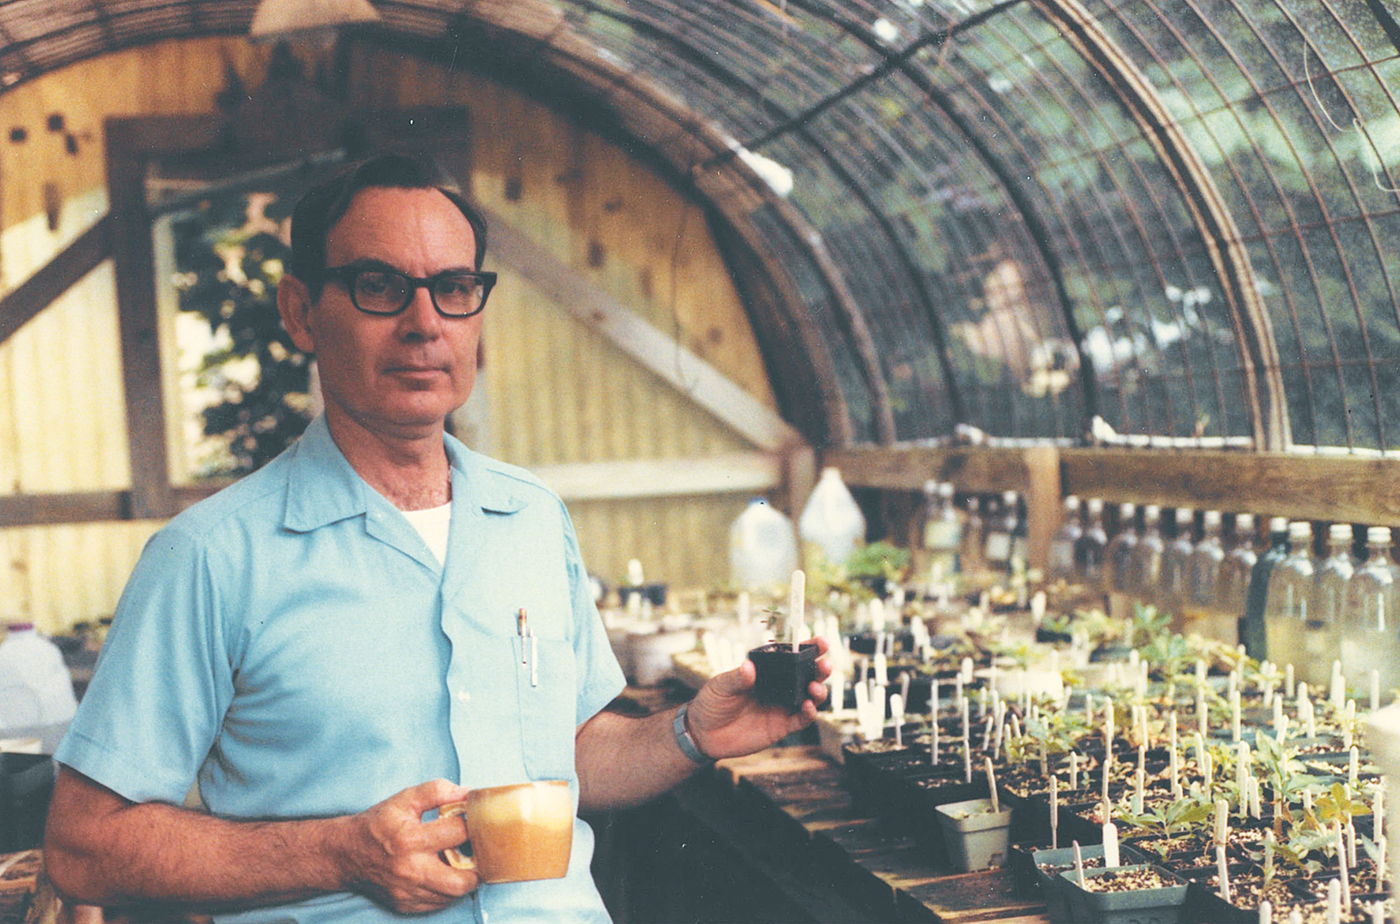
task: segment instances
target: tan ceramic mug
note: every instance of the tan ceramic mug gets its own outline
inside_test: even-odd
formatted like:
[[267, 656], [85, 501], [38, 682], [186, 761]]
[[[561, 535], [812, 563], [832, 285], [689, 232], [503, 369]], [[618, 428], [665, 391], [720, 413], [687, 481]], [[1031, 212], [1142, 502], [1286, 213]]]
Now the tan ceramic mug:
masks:
[[439, 811], [440, 817], [461, 816], [466, 823], [467, 839], [461, 847], [444, 851], [447, 862], [455, 868], [475, 870], [482, 882], [495, 883], [561, 878], [567, 874], [571, 850], [574, 812], [568, 781], [553, 780], [532, 782], [471, 790], [464, 800], [444, 805]]

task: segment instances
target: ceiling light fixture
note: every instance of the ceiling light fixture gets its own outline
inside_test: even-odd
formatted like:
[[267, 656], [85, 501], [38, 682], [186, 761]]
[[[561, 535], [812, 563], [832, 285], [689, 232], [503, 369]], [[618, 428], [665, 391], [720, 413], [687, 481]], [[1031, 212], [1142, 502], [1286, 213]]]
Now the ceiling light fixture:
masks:
[[356, 23], [378, 21], [380, 16], [368, 0], [261, 0], [252, 19], [249, 35], [251, 41], [269, 41], [281, 39], [314, 37], [318, 34], [333, 34], [338, 27]]

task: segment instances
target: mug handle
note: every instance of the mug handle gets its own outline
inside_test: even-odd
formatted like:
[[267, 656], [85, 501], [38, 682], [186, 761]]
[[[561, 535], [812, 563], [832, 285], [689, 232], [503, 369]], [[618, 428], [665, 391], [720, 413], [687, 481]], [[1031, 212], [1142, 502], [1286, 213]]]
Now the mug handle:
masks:
[[[473, 856], [462, 854], [459, 848], [470, 844], [470, 830], [468, 825], [468, 838], [458, 847], [446, 848], [443, 852], [447, 864], [457, 869], [476, 871], [477, 865]], [[467, 802], [460, 801], [442, 805], [439, 810], [439, 817], [447, 817], [460, 816], [467, 822]]]

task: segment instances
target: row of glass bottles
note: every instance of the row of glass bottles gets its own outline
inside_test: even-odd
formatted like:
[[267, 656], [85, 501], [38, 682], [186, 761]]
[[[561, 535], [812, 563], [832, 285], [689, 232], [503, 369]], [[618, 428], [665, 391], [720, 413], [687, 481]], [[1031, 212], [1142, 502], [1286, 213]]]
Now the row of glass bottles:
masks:
[[1316, 685], [1329, 682], [1332, 662], [1340, 658], [1349, 685], [1364, 689], [1375, 669], [1385, 691], [1400, 686], [1400, 570], [1391, 558], [1391, 530], [1380, 526], [1367, 529], [1367, 554], [1361, 562], [1352, 558], [1353, 527], [1336, 523], [1328, 529], [1328, 554], [1320, 561], [1312, 556], [1312, 524], [1275, 517], [1269, 523], [1269, 546], [1260, 553], [1255, 546], [1255, 518], [1248, 514], [1235, 515], [1233, 544], [1227, 549], [1221, 538], [1222, 515], [1216, 510], [1202, 512], [1200, 539], [1193, 541], [1195, 517], [1190, 509], [1175, 510], [1175, 536], [1169, 540], [1162, 535], [1160, 507], [1143, 506], [1141, 533], [1134, 528], [1138, 510], [1130, 503], [1118, 507], [1119, 529], [1110, 541], [1103, 526], [1103, 502], [1093, 498], [1083, 505], [1074, 497], [1066, 499], [1063, 523], [1052, 541], [1048, 561], [1050, 575], [1100, 587], [1120, 613], [1128, 611], [1135, 600], [1153, 604], [1177, 616], [1184, 629], [1226, 625], [1253, 656], [1295, 665], [1295, 676]]
[[930, 481], [925, 484], [925, 506], [919, 572], [933, 587], [951, 581], [956, 574], [979, 575], [990, 573], [1018, 574], [1024, 572], [1028, 555], [1028, 536], [1026, 520], [1018, 491], [1006, 491], [1000, 495], [968, 496], [964, 512], [960, 513], [955, 504], [955, 492], [953, 484]]

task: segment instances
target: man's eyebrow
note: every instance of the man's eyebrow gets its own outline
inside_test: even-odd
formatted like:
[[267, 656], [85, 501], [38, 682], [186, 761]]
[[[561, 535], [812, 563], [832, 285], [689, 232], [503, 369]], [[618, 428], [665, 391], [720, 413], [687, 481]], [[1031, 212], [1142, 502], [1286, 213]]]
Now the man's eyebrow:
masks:
[[[374, 258], [365, 257], [356, 259], [342, 265], [346, 268], [352, 268], [358, 270], [378, 270], [392, 272], [411, 277], [406, 271], [385, 261]], [[479, 271], [468, 265], [458, 267], [447, 267], [433, 274], [430, 278], [445, 274], [458, 273], [475, 273]]]

